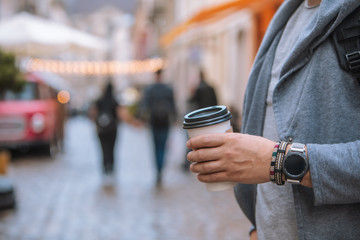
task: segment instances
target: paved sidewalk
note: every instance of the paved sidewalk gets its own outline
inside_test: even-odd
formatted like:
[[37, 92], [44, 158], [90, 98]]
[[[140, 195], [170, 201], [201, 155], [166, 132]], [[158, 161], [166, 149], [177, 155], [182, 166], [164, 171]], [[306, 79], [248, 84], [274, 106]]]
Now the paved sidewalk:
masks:
[[182, 128], [174, 128], [171, 133], [163, 186], [160, 190], [155, 187], [155, 177], [152, 160], [153, 156], [150, 134], [146, 128], [134, 128], [124, 124], [119, 126], [119, 136], [116, 147], [116, 183], [113, 188], [104, 187], [101, 182], [100, 165], [100, 149], [93, 124], [87, 118], [77, 117], [69, 120], [66, 129], [65, 153], [54, 161], [35, 153], [18, 156], [11, 164], [9, 177], [15, 182], [18, 205], [17, 210], [0, 213], [0, 240], [167, 240], [225, 240], [248, 239], [247, 234], [250, 225], [237, 205], [232, 190], [214, 193], [207, 192], [204, 185], [196, 180], [194, 174], [182, 172], [180, 166], [184, 158], [185, 136]]

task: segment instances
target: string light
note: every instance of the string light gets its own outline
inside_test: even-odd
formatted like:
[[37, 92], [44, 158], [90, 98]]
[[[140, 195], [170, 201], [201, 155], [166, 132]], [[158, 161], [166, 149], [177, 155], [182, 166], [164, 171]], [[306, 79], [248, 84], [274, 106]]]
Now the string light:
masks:
[[51, 72], [59, 74], [72, 75], [130, 75], [155, 72], [166, 65], [166, 61], [161, 58], [156, 58], [148, 59], [140, 61], [139, 60], [129, 61], [91, 61], [93, 62], [85, 61], [66, 61], [34, 58], [29, 60], [27, 67], [27, 71], [40, 71]]

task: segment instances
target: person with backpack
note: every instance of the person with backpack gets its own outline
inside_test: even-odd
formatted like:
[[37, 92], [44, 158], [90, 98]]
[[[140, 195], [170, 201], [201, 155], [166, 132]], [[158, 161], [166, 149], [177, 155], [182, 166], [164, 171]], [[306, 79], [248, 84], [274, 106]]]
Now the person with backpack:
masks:
[[98, 137], [100, 142], [102, 153], [102, 166], [103, 178], [104, 184], [110, 184], [113, 182], [114, 174], [114, 148], [117, 136], [117, 129], [119, 121], [118, 113], [119, 113], [120, 106], [113, 93], [113, 85], [110, 79], [106, 86], [102, 96], [96, 101], [93, 107], [94, 113], [92, 114], [95, 121], [97, 132]]
[[159, 187], [162, 182], [162, 177], [165, 161], [166, 145], [172, 121], [173, 121], [176, 114], [176, 110], [173, 92], [172, 88], [163, 82], [162, 75], [162, 69], [158, 69], [155, 74], [155, 83], [151, 84], [145, 89], [143, 98], [142, 103], [142, 110], [148, 114], [148, 119], [153, 139], [155, 156], [156, 178], [156, 183]]
[[189, 139], [186, 146], [194, 150], [187, 155], [190, 162], [197, 163], [190, 166], [190, 170], [198, 174], [198, 179], [203, 182], [216, 182], [229, 181], [238, 183], [235, 188], [235, 196], [241, 208], [253, 225], [250, 235], [250, 239], [304, 239], [313, 240], [342, 239], [359, 239], [360, 233], [360, 80], [359, 74], [360, 60], [360, 0], [335, 1], [331, 0], [288, 0], [283, 2], [270, 24], [257, 54], [247, 85], [243, 110], [241, 133], [208, 134]]

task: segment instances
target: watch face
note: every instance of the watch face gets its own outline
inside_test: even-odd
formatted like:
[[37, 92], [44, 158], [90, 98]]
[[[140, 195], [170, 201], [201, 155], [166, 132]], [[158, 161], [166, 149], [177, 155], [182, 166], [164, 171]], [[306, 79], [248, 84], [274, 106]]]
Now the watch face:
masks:
[[302, 178], [305, 174], [307, 170], [308, 166], [308, 165], [303, 154], [297, 153], [292, 153], [288, 155], [285, 157], [283, 165], [283, 170], [286, 176], [290, 178]]

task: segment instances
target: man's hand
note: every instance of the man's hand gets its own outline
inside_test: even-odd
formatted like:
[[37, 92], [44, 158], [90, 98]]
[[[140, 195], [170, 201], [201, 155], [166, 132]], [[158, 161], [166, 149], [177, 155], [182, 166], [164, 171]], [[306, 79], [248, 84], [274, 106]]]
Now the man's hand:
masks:
[[255, 229], [250, 235], [250, 240], [257, 240], [257, 232]]
[[208, 134], [191, 138], [187, 143], [187, 147], [194, 150], [188, 154], [188, 160], [193, 163], [190, 167], [191, 171], [198, 174], [199, 181], [204, 182], [221, 182], [226, 181], [252, 184], [257, 183], [261, 183], [270, 181], [270, 176], [269, 172], [272, 153], [275, 143], [274, 142], [262, 137], [237, 133], [220, 133], [218, 134]]

